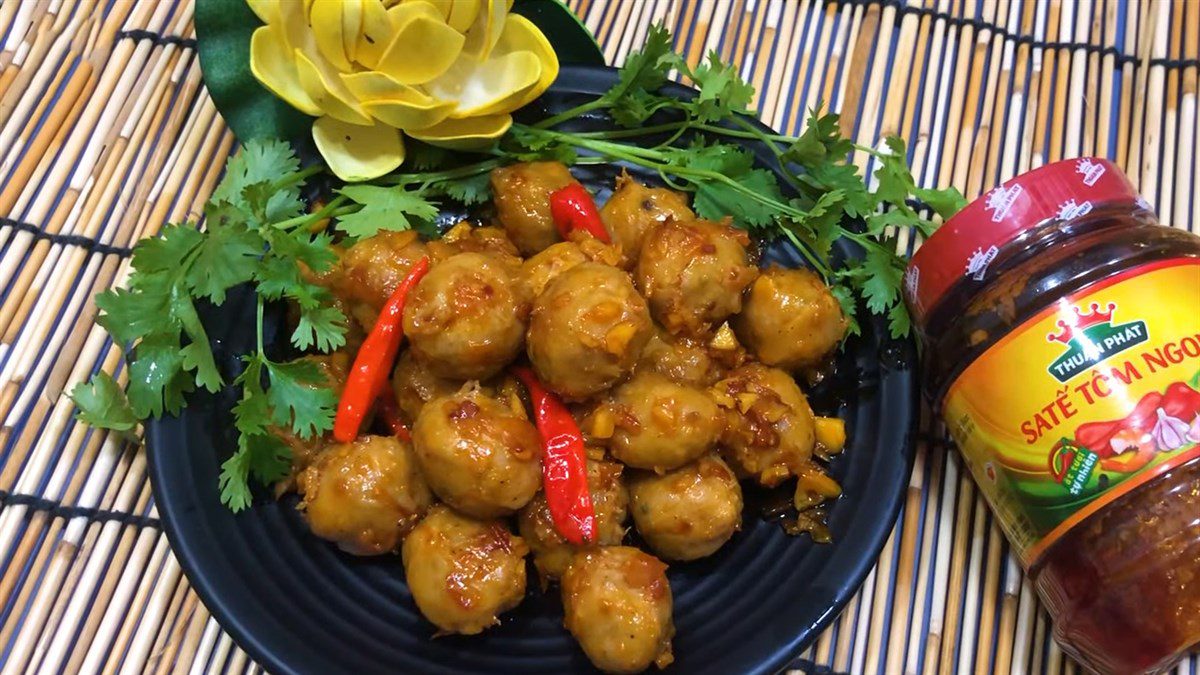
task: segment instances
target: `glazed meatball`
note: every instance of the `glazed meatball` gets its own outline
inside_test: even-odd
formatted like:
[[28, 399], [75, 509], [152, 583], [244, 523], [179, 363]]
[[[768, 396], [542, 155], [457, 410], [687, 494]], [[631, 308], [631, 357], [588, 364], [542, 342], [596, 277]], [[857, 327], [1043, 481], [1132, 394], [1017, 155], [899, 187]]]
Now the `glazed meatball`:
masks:
[[654, 664], [662, 669], [673, 660], [670, 642], [674, 633], [671, 592], [665, 572], [667, 566], [651, 555], [633, 547], [610, 546], [576, 552], [562, 579], [562, 593], [565, 625], [597, 668], [610, 673], [637, 673]]
[[399, 357], [393, 374], [392, 385], [404, 422], [411, 426], [426, 403], [435, 398], [452, 394], [461, 389], [463, 381], [439, 377], [430, 370], [427, 365], [415, 358], [410, 350], [405, 350]]
[[531, 500], [541, 485], [541, 440], [536, 428], [520, 412], [477, 389], [468, 389], [455, 394], [434, 399], [423, 407], [412, 430], [413, 442], [419, 464], [434, 493], [446, 503], [465, 514], [480, 518], [496, 517], [511, 514]]
[[510, 238], [520, 251], [527, 256], [534, 254], [561, 240], [552, 218], [549, 201], [550, 194], [576, 181], [565, 166], [558, 162], [532, 162], [515, 164], [493, 170], [490, 177], [497, 217]]
[[343, 550], [356, 555], [373, 555], [394, 551], [431, 506], [432, 496], [417, 466], [409, 445], [393, 437], [363, 436], [351, 443], [333, 445], [325, 450], [297, 477], [298, 486], [303, 499], [301, 505], [311, 529], [316, 535], [336, 543]]
[[427, 246], [431, 261], [435, 264], [460, 253], [477, 253], [489, 256], [503, 265], [510, 274], [515, 276], [521, 267], [522, 261], [520, 254], [503, 229], [489, 226], [477, 227], [467, 221], [463, 221], [449, 229], [439, 238], [428, 242]]
[[691, 221], [696, 217], [687, 204], [686, 198], [678, 192], [662, 188], [649, 188], [636, 181], [623, 172], [617, 180], [615, 191], [599, 212], [614, 244], [619, 245], [622, 255], [620, 265], [628, 269], [636, 263], [646, 233], [655, 226], [669, 219], [677, 221]]
[[524, 336], [527, 307], [514, 281], [501, 265], [488, 256], [477, 253], [461, 253], [435, 265], [410, 293], [404, 309], [403, 328], [413, 354], [439, 377], [461, 379], [484, 379], [497, 373], [519, 354]]
[[630, 466], [662, 472], [677, 468], [699, 457], [711, 449], [722, 431], [723, 419], [719, 408], [706, 392], [676, 383], [656, 373], [645, 372], [636, 375], [615, 390], [612, 403], [616, 425], [609, 445], [612, 456]]
[[703, 335], [740, 310], [742, 293], [756, 278], [758, 271], [751, 263], [747, 248], [749, 240], [745, 232], [734, 228], [726, 222], [718, 223], [702, 220], [687, 222], [668, 221], [656, 227], [646, 235], [639, 257], [636, 276], [638, 287], [647, 299], [653, 317], [672, 334]]
[[645, 302], [624, 272], [614, 267], [589, 262], [577, 265], [556, 277], [535, 300], [529, 329], [527, 349], [529, 357], [539, 377], [545, 385], [568, 400], [581, 400], [607, 389], [630, 373], [652, 332], [651, 323]]
[[331, 287], [334, 293], [347, 301], [351, 313], [367, 331], [373, 326], [380, 310], [417, 261], [427, 253], [425, 244], [420, 241], [416, 232], [410, 231], [382, 231], [371, 237], [359, 241], [344, 251], [337, 271], [331, 278]]
[[643, 351], [637, 367], [637, 372], [654, 372], [680, 384], [702, 387], [709, 386], [720, 378], [720, 369], [713, 359], [707, 346], [701, 342], [687, 338], [674, 338], [662, 331], [658, 331], [651, 338]]
[[637, 530], [652, 550], [663, 558], [682, 561], [693, 560], [710, 555], [723, 546], [741, 526], [742, 493], [734, 472], [717, 455], [711, 454], [661, 476], [646, 472], [637, 472], [630, 480], [631, 509]]
[[765, 364], [791, 370], [815, 366], [838, 345], [845, 333], [847, 324], [839, 303], [818, 275], [807, 269], [787, 269], [772, 267], [761, 274], [752, 285], [740, 312], [731, 323], [740, 341]]
[[771, 487], [802, 470], [809, 463], [815, 444], [814, 417], [806, 398], [791, 376], [781, 370], [755, 363], [746, 365], [730, 373], [728, 377], [714, 385], [711, 391], [716, 402], [725, 411], [726, 429], [721, 438], [721, 451], [725, 458], [740, 475], [755, 478], [763, 485]]
[[[596, 537], [595, 544], [604, 546], [620, 544], [624, 537], [628, 503], [628, 493], [622, 478], [623, 467], [620, 463], [601, 460], [589, 460], [587, 466], [587, 481], [595, 515]], [[565, 540], [555, 529], [544, 494], [540, 492], [518, 515], [519, 532], [529, 545], [534, 555], [534, 563], [544, 582], [560, 578], [568, 565], [576, 547]]]
[[529, 550], [523, 540], [510, 532], [501, 520], [478, 521], [459, 514], [441, 504], [431, 509], [428, 516], [416, 527], [404, 542], [402, 556], [407, 585], [419, 610], [425, 618], [438, 627], [442, 633], [476, 634], [499, 622], [498, 615], [518, 605], [525, 595], [526, 573], [524, 557]]
[[537, 298], [551, 281], [567, 270], [585, 262], [595, 262], [608, 265], [615, 265], [619, 259], [617, 250], [591, 237], [582, 237], [577, 241], [569, 241], [556, 243], [526, 260], [522, 266], [519, 278], [529, 298]]

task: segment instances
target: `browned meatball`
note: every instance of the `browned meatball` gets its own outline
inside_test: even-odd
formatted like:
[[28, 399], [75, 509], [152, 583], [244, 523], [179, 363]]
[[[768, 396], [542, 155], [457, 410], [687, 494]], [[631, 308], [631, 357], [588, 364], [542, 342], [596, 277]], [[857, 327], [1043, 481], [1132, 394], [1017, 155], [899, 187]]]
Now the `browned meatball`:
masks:
[[563, 272], [582, 263], [590, 261], [608, 265], [615, 265], [618, 259], [617, 250], [591, 237], [581, 237], [576, 241], [569, 241], [556, 243], [526, 260], [522, 266], [519, 278], [530, 299], [536, 298], [550, 282]]
[[338, 271], [331, 279], [333, 293], [347, 300], [352, 315], [368, 330], [373, 326], [380, 310], [419, 259], [427, 254], [425, 245], [418, 237], [417, 232], [411, 231], [382, 231], [374, 236], [359, 241], [347, 249], [342, 256]]
[[685, 337], [674, 338], [662, 331], [658, 331], [648, 342], [637, 365], [637, 372], [655, 372], [681, 384], [695, 386], [709, 386], [719, 379], [721, 372], [719, 367], [714, 361], [707, 346], [702, 342]]
[[617, 179], [615, 191], [599, 212], [614, 244], [620, 247], [622, 255], [620, 266], [629, 268], [636, 264], [643, 240], [648, 231], [656, 225], [671, 219], [677, 221], [689, 221], [695, 218], [683, 194], [667, 189], [646, 187], [623, 172]]
[[713, 447], [722, 431], [723, 421], [721, 411], [706, 392], [676, 383], [656, 373], [644, 372], [638, 374], [615, 390], [612, 403], [616, 428], [610, 441], [610, 451], [616, 459], [637, 468], [665, 471], [679, 467], [701, 456]]
[[597, 668], [610, 673], [636, 673], [648, 668], [652, 663], [663, 669], [673, 661], [670, 642], [674, 634], [671, 592], [665, 572], [667, 566], [651, 555], [633, 547], [609, 546], [577, 552], [562, 579], [562, 592], [565, 625]]
[[493, 170], [490, 179], [497, 216], [510, 238], [524, 255], [528, 256], [538, 252], [561, 240], [552, 218], [549, 201], [550, 194], [576, 181], [565, 166], [558, 162], [532, 162], [515, 164]]
[[514, 275], [519, 271], [522, 261], [520, 253], [502, 228], [489, 226], [477, 227], [467, 221], [463, 221], [449, 229], [439, 238], [427, 243], [430, 259], [435, 264], [460, 253], [478, 253], [490, 256], [503, 265], [510, 275]]
[[351, 443], [334, 445], [323, 452], [298, 477], [298, 486], [303, 499], [301, 505], [311, 529], [316, 535], [334, 542], [343, 550], [357, 555], [372, 555], [394, 551], [431, 505], [432, 495], [416, 465], [410, 446], [394, 437], [364, 436]]
[[807, 269], [787, 269], [772, 267], [760, 275], [751, 287], [741, 312], [731, 323], [740, 341], [765, 364], [791, 370], [815, 366], [838, 345], [845, 333], [847, 324], [839, 303], [818, 275]]
[[647, 234], [643, 243], [637, 267], [637, 287], [647, 298], [652, 315], [672, 334], [700, 335], [706, 333], [740, 310], [742, 293], [756, 278], [758, 271], [751, 263], [747, 248], [749, 240], [745, 232], [734, 228], [726, 222], [718, 223], [702, 220], [687, 222], [666, 221]]
[[608, 388], [630, 373], [652, 332], [651, 323], [645, 302], [624, 272], [614, 267], [589, 262], [580, 264], [562, 273], [550, 283], [535, 301], [528, 334], [528, 355], [538, 375], [547, 386], [568, 400], [581, 400]]
[[428, 516], [414, 529], [404, 543], [402, 553], [407, 585], [421, 614], [444, 633], [476, 634], [499, 622], [498, 615], [517, 606], [524, 597], [526, 585], [525, 555], [529, 551], [523, 540], [512, 534], [501, 520], [476, 521], [441, 505], [431, 508]]
[[541, 485], [541, 439], [536, 429], [524, 416], [523, 411], [515, 410], [477, 389], [468, 390], [432, 400], [423, 407], [412, 430], [413, 443], [420, 466], [434, 493], [449, 505], [468, 515], [485, 518], [511, 514], [531, 500]]
[[404, 309], [403, 326], [413, 354], [439, 377], [462, 379], [484, 379], [497, 373], [519, 354], [524, 337], [527, 308], [514, 281], [501, 265], [488, 256], [477, 253], [461, 253], [434, 266], [411, 292]]
[[666, 559], [688, 561], [711, 555], [729, 540], [740, 527], [742, 507], [742, 493], [734, 472], [716, 454], [709, 454], [691, 463], [663, 475], [637, 471], [630, 479], [631, 510], [638, 532], [655, 553]]
[[814, 418], [806, 398], [791, 376], [781, 370], [755, 363], [746, 365], [730, 373], [728, 377], [714, 385], [711, 391], [715, 401], [725, 411], [726, 430], [721, 439], [721, 451], [726, 460], [743, 476], [752, 476], [765, 486], [774, 486], [803, 469], [809, 462], [815, 445]]
[[[622, 542], [626, 530], [624, 524], [627, 516], [628, 494], [622, 479], [623, 466], [619, 463], [601, 460], [589, 460], [587, 466], [587, 481], [595, 515], [596, 545], [616, 545]], [[576, 547], [565, 540], [555, 528], [543, 493], [539, 493], [518, 515], [519, 532], [529, 545], [534, 555], [534, 562], [544, 582], [561, 577], [567, 566]]]
[[430, 370], [427, 365], [415, 358], [410, 350], [405, 350], [397, 361], [392, 380], [393, 389], [404, 421], [411, 426], [426, 403], [436, 397], [450, 395], [461, 389], [463, 381], [439, 377]]

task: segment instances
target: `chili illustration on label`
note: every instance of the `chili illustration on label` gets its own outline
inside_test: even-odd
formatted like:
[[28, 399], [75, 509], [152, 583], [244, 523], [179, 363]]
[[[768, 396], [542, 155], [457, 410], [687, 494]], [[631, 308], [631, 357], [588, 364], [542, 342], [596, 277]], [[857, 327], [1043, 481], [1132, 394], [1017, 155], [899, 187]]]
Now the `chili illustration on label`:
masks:
[[1133, 488], [1200, 454], [1200, 260], [1180, 259], [1144, 265], [1071, 295], [1023, 324], [987, 350], [958, 376], [946, 394], [944, 415], [955, 440], [1023, 562], [1030, 565], [1067, 530]]

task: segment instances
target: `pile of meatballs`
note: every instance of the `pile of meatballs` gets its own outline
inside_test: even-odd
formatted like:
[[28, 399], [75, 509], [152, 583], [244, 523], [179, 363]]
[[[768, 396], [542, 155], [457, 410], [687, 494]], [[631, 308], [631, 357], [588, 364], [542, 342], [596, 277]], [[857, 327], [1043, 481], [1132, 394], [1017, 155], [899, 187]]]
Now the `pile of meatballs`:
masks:
[[[406, 345], [394, 369], [393, 388], [412, 443], [384, 435], [363, 435], [351, 443], [299, 439], [278, 431], [294, 451], [294, 473], [279, 489], [296, 491], [311, 531], [357, 556], [401, 553], [408, 586], [419, 611], [442, 633], [476, 634], [494, 625], [526, 595], [528, 554], [544, 587], [560, 586], [567, 628], [598, 669], [630, 673], [671, 663], [672, 599], [664, 561], [689, 561], [713, 554], [734, 535], [743, 519], [742, 479], [771, 487], [798, 476], [797, 506], [837, 495], [837, 488], [815, 459], [844, 442], [839, 420], [816, 418], [794, 376], [819, 370], [839, 344], [847, 327], [838, 303], [818, 276], [806, 270], [759, 269], [749, 237], [728, 223], [699, 219], [680, 193], [642, 185], [622, 174], [600, 213], [611, 245], [576, 231], [564, 242], [552, 221], [548, 195], [576, 181], [563, 164], [537, 161], [497, 169], [490, 175], [495, 204], [478, 222], [462, 222], [436, 240], [424, 241], [412, 231], [383, 232], [339, 249], [339, 263], [312, 279], [330, 289], [352, 326], [345, 351], [312, 357], [334, 388], [341, 388], [350, 360], [384, 304], [415, 262], [427, 255], [433, 266], [409, 294], [402, 318]], [[527, 362], [542, 382], [568, 404], [586, 440], [588, 482], [596, 518], [596, 545], [576, 548], [556, 532], [542, 491], [541, 438], [529, 415], [526, 392], [507, 371], [510, 364]], [[629, 545], [632, 527], [648, 552]]]

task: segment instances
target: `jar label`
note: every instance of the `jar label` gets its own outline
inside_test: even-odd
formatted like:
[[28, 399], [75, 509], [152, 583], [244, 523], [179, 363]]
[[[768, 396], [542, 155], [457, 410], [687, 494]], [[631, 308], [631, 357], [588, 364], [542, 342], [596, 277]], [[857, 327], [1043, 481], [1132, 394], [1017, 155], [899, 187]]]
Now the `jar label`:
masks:
[[1063, 533], [1123, 494], [1178, 465], [1200, 455], [1200, 259], [1176, 259], [1139, 266], [1065, 298], [1012, 331], [975, 360], [951, 385], [945, 400], [943, 416], [966, 461], [1023, 563], [1030, 566]]

